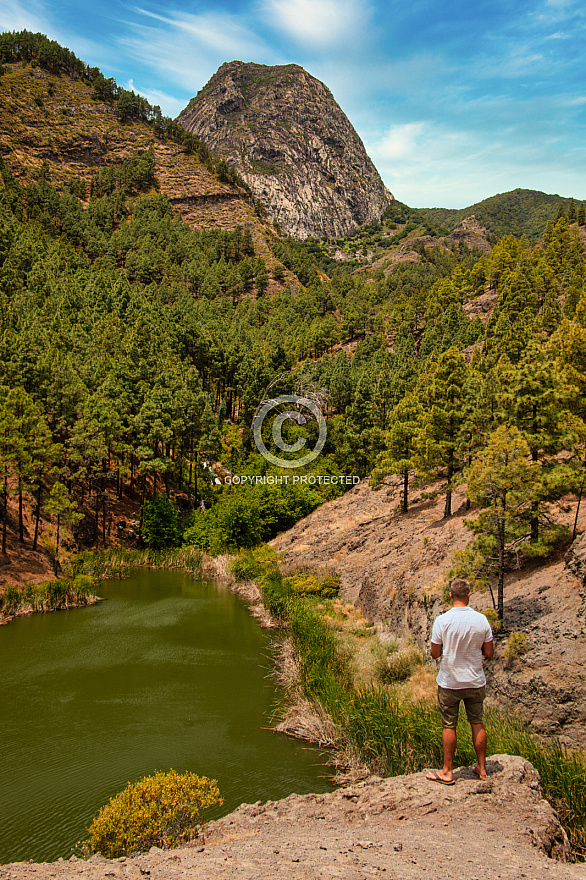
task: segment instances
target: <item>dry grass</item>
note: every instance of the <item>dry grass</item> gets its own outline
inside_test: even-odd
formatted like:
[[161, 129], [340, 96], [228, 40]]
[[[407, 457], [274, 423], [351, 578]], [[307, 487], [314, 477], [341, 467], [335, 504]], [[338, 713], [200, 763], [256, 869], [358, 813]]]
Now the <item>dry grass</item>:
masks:
[[426, 588], [425, 593], [429, 601], [438, 598], [442, 598], [446, 586], [449, 582], [449, 577], [447, 569], [446, 573], [438, 575], [432, 583]]
[[436, 668], [430, 665], [426, 665], [418, 668], [403, 686], [404, 691], [413, 700], [418, 701], [435, 702], [437, 693]]
[[215, 557], [204, 555], [202, 562], [202, 572], [206, 575], [220, 579], [225, 582], [231, 582], [233, 579], [229, 566], [232, 558], [229, 554], [221, 554]]
[[326, 748], [335, 748], [338, 742], [338, 736], [335, 725], [319, 705], [306, 699], [300, 698], [287, 707], [285, 715], [274, 730], [281, 733], [319, 745]]
[[301, 678], [298, 665], [295, 658], [295, 654], [291, 637], [285, 637], [280, 639], [275, 640], [271, 646], [276, 660], [276, 666], [272, 676], [278, 685], [286, 689], [293, 689], [298, 688], [301, 684]]
[[318, 610], [323, 611], [324, 616], [333, 627], [335, 629], [341, 632], [355, 632], [371, 628], [372, 624], [364, 615], [362, 611], [350, 603], [345, 603], [339, 600], [334, 600], [330, 603], [324, 602], [318, 606]]
[[276, 667], [271, 676], [279, 685], [287, 691], [287, 708], [274, 730], [310, 742], [314, 742], [323, 747], [334, 748], [339, 738], [334, 724], [320, 705], [307, 699], [301, 691], [302, 681], [291, 638], [285, 637], [274, 642], [272, 646], [276, 662]]

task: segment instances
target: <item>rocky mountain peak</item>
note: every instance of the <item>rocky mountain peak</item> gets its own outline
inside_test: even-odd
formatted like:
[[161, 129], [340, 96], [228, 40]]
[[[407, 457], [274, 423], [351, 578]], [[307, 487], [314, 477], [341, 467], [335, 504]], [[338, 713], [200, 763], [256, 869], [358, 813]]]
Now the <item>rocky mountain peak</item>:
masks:
[[233, 61], [222, 65], [209, 81], [179, 116], [179, 122], [203, 140], [239, 172], [265, 207], [271, 220], [278, 222], [282, 232], [297, 238], [341, 237], [352, 233], [362, 225], [378, 222], [393, 197], [384, 185], [360, 138], [326, 86], [297, 65], [271, 66]]

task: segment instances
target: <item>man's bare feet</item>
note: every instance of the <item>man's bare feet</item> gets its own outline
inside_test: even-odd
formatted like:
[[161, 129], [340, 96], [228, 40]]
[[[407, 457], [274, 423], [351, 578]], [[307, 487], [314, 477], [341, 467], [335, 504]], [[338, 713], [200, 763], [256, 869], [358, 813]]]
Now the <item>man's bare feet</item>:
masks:
[[480, 771], [478, 764], [474, 764], [473, 770], [474, 774], [478, 776], [481, 779], [486, 779], [487, 775], [486, 770]]
[[428, 780], [438, 782], [445, 785], [454, 785], [455, 783], [454, 779], [452, 774], [445, 774], [440, 770], [438, 771], [434, 770], [429, 773], [425, 775]]

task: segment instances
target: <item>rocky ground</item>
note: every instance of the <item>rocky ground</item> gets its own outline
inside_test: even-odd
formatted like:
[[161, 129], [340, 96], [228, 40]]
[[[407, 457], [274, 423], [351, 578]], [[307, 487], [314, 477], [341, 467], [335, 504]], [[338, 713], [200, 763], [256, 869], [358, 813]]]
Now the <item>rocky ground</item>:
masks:
[[377, 778], [327, 794], [298, 796], [294, 794], [282, 801], [242, 806], [228, 816], [209, 825], [204, 834], [189, 847], [167, 851], [154, 848], [139, 857], [107, 860], [98, 854], [86, 862], [75, 859], [48, 864], [19, 863], [0, 867], [0, 880], [72, 880], [77, 877], [98, 880], [105, 878], [168, 880], [183, 878], [190, 880], [272, 880], [280, 876], [292, 880], [317, 880], [322, 877], [361, 880], [377, 876], [397, 880], [510, 880], [517, 879], [586, 880], [586, 865], [567, 864], [569, 849], [566, 837], [552, 808], [541, 796], [538, 773], [524, 759], [500, 755], [491, 757], [488, 765], [489, 779], [481, 782], [468, 767], [456, 771], [456, 785], [449, 787], [428, 781], [422, 773], [382, 780]]
[[[421, 649], [427, 649], [434, 618], [446, 608], [442, 594], [454, 562], [454, 553], [473, 538], [463, 519], [476, 517], [476, 510], [466, 511], [464, 486], [454, 493], [451, 518], [443, 519], [444, 495], [427, 500], [420, 490], [412, 489], [412, 506], [406, 515], [399, 513], [400, 478], [390, 478], [375, 492], [365, 480], [341, 497], [322, 506], [271, 543], [281, 552], [284, 565], [293, 568], [328, 568], [341, 576], [341, 600], [357, 605], [368, 618], [391, 633], [415, 641]], [[586, 535], [543, 565], [525, 567], [508, 574], [505, 587], [505, 620], [503, 630], [496, 634], [495, 659], [486, 665], [491, 699], [522, 712], [537, 733], [558, 735], [567, 746], [586, 746], [586, 586]], [[506, 641], [512, 632], [523, 632], [526, 640], [516, 656], [506, 659]], [[572, 525], [577, 499], [569, 498], [555, 516]], [[481, 611], [493, 606], [489, 591], [472, 595], [471, 605]], [[579, 516], [579, 531], [586, 530], [586, 516]], [[427, 494], [441, 487], [440, 482], [424, 488]]]

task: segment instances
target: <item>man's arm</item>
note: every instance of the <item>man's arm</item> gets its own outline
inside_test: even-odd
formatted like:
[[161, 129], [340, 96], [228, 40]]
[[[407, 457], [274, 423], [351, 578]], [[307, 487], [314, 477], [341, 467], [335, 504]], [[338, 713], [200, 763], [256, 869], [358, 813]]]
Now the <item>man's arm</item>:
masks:
[[442, 651], [442, 644], [437, 644], [431, 641], [430, 647], [430, 651], [432, 659], [439, 659], [441, 655]]
[[484, 657], [488, 659], [492, 659], [494, 652], [494, 643], [492, 639], [483, 643], [481, 650]]

